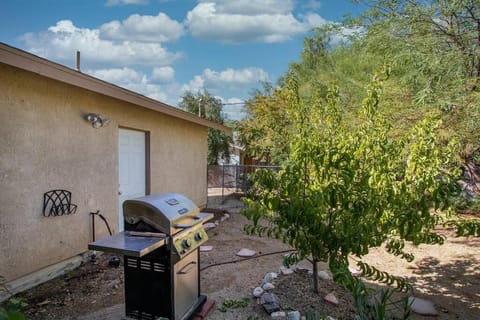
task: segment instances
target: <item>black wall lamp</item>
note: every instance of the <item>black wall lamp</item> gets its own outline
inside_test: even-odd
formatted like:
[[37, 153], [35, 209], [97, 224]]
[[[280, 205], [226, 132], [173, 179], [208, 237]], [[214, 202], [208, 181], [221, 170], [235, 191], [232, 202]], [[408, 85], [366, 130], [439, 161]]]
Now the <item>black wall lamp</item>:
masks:
[[107, 125], [110, 121], [111, 120], [98, 114], [92, 113], [88, 113], [90, 114], [85, 115], [85, 120], [91, 123], [93, 128], [97, 128], [97, 129]]

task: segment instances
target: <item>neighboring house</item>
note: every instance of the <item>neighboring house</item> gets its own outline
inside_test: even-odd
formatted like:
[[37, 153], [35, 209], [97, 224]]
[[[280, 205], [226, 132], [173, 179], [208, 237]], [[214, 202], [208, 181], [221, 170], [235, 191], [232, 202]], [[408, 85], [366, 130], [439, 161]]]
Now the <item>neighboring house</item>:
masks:
[[[207, 127], [228, 131], [228, 128], [130, 91], [4, 44], [0, 43], [0, 249], [0, 275], [5, 277], [10, 289], [19, 291], [37, 283], [40, 272], [49, 277], [58, 274], [62, 268], [75, 266], [81, 259], [93, 237], [97, 239], [108, 235], [105, 225], [97, 218], [93, 235], [91, 213], [99, 210], [115, 233], [122, 228], [121, 202], [127, 198], [162, 192], [179, 192], [190, 198], [200, 207], [206, 206], [207, 196], [206, 172], [207, 162]], [[43, 211], [45, 193], [56, 188], [71, 191], [71, 203], [77, 206], [75, 214], [45, 217]], [[95, 129], [85, 116], [92, 113], [108, 118], [109, 124]]]

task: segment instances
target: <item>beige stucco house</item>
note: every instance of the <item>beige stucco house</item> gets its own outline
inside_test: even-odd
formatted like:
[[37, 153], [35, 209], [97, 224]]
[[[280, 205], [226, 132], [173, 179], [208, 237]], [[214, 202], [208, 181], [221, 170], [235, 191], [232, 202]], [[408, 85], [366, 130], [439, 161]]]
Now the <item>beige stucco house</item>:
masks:
[[[94, 235], [97, 239], [108, 235], [106, 226], [98, 219], [93, 233], [90, 212], [100, 211], [115, 232], [122, 228], [121, 203], [125, 198], [161, 192], [179, 192], [190, 198], [200, 207], [205, 207], [207, 198], [207, 127], [229, 131], [225, 127], [200, 118], [194, 115], [15, 48], [0, 43], [0, 275], [4, 276], [11, 290], [19, 291], [35, 284], [39, 278], [53, 277], [63, 269], [73, 267], [79, 263]], [[44, 212], [44, 193], [58, 189], [71, 191], [71, 204], [77, 206], [75, 213], [55, 216]], [[98, 128], [86, 119], [88, 114], [98, 115], [104, 120], [109, 119], [109, 123]]]

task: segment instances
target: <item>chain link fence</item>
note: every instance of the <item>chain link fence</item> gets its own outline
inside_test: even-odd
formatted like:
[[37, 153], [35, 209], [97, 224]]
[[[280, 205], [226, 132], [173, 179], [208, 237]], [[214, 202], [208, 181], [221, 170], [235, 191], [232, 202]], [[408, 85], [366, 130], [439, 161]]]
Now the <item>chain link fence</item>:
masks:
[[260, 169], [268, 169], [277, 171], [281, 168], [278, 166], [252, 165], [208, 165], [208, 183], [209, 193], [214, 193], [221, 194], [222, 199], [222, 203], [226, 195], [233, 193], [245, 193], [251, 186], [251, 182], [249, 179], [249, 175]]

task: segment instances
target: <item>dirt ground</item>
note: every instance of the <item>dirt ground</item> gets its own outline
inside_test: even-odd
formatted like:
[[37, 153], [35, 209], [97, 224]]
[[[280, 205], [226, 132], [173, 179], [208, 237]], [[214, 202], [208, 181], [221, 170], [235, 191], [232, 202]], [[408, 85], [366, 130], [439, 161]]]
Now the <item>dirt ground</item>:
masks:
[[[277, 272], [282, 264], [283, 253], [279, 253], [233, 263], [214, 265], [220, 263], [242, 259], [235, 254], [244, 247], [256, 251], [258, 255], [291, 249], [276, 240], [245, 235], [242, 229], [247, 220], [238, 213], [240, 209], [240, 202], [232, 198], [221, 205], [217, 203], [215, 207], [227, 210], [230, 214], [230, 218], [220, 223], [218, 227], [208, 231], [209, 239], [207, 245], [213, 246], [213, 251], [201, 253], [201, 291], [216, 302], [216, 307], [208, 316], [209, 320], [226, 319], [270, 319], [252, 295], [253, 288], [259, 286], [266, 272]], [[407, 277], [413, 285], [415, 296], [432, 301], [440, 314], [433, 319], [480, 319], [480, 238], [453, 238], [449, 237], [443, 246], [421, 246], [411, 249], [416, 258], [411, 264], [399, 260], [379, 250], [374, 250], [363, 260], [394, 275]], [[106, 254], [99, 257], [95, 264], [87, 262], [77, 269], [19, 295], [27, 301], [29, 305], [24, 311], [29, 319], [94, 320], [110, 320], [123, 318], [123, 268], [108, 267], [108, 261], [111, 255]], [[312, 293], [311, 277], [304, 273], [296, 273], [291, 275], [281, 276], [274, 281], [275, 288], [273, 292], [277, 294], [284, 309], [296, 309], [302, 312], [315, 311], [317, 315], [329, 315], [337, 319], [353, 319], [352, 302], [350, 296], [329, 279], [320, 281], [321, 292], [318, 296]], [[324, 302], [323, 297], [332, 291], [340, 302], [337, 306]], [[231, 299], [238, 303], [233, 307], [220, 308], [226, 299]], [[418, 320], [431, 318], [414, 315], [410, 319]], [[439, 230], [442, 234], [451, 235], [450, 230]], [[325, 265], [320, 264], [319, 270], [327, 270]], [[216, 216], [219, 220], [223, 215], [220, 210]], [[309, 263], [305, 262], [303, 266], [310, 268]]]

